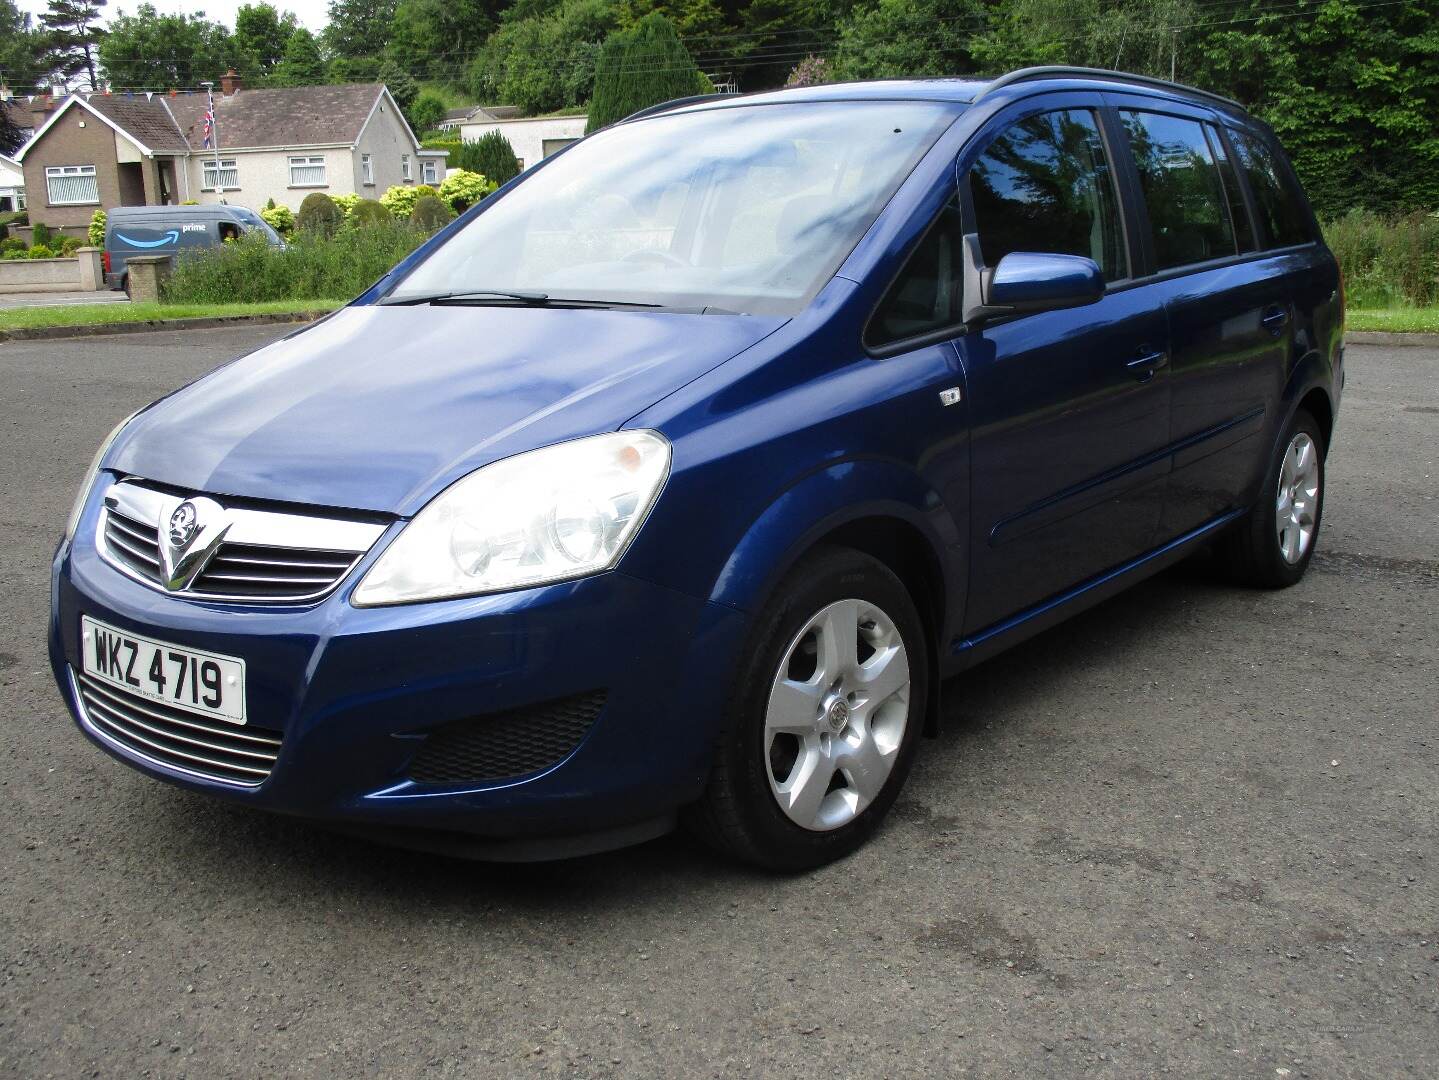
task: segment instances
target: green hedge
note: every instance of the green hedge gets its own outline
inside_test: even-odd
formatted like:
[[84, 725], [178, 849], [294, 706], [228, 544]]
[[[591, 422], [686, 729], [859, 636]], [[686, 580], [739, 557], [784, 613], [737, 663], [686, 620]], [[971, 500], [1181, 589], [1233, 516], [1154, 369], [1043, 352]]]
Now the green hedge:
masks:
[[1352, 308], [1367, 309], [1439, 305], [1439, 212], [1417, 212], [1391, 217], [1357, 209], [1324, 225], [1323, 232], [1344, 273], [1347, 305]]
[[426, 232], [407, 223], [395, 222], [353, 230], [343, 230], [331, 238], [303, 233], [283, 249], [273, 248], [261, 236], [250, 234], [236, 242], [182, 254], [162, 296], [167, 303], [241, 303], [353, 297], [361, 293], [426, 239]]

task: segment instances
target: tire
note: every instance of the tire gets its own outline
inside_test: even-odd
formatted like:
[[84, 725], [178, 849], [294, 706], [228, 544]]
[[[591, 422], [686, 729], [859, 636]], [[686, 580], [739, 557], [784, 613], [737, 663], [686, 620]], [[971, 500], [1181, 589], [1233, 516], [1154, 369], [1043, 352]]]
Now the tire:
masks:
[[909, 771], [924, 722], [929, 664], [926, 635], [912, 599], [900, 580], [881, 562], [849, 548], [822, 548], [783, 579], [755, 624], [748, 648], [736, 670], [708, 784], [700, 801], [685, 813], [690, 830], [719, 851], [770, 870], [794, 872], [816, 867], [850, 854], [868, 838], [891, 807]]
[[[1217, 562], [1226, 575], [1240, 584], [1258, 588], [1284, 588], [1294, 585], [1304, 576], [1317, 544], [1322, 519], [1326, 446], [1320, 426], [1307, 411], [1299, 410], [1272, 451], [1257, 504], [1214, 546]], [[1280, 528], [1287, 519], [1289, 528]]]

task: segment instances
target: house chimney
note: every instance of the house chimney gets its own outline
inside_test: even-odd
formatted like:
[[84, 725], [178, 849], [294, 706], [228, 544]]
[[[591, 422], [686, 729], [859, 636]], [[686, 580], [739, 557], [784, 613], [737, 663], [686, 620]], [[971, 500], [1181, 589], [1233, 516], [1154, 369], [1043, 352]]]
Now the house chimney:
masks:
[[230, 68], [220, 80], [223, 96], [232, 96], [242, 88], [242, 80], [234, 68]]

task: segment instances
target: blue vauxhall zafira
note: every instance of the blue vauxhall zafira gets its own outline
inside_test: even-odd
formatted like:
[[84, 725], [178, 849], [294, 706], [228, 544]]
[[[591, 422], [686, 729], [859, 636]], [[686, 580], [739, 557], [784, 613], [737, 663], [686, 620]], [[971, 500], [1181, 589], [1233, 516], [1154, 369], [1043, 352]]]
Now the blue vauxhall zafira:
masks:
[[874, 832], [935, 723], [942, 680], [1204, 547], [1236, 582], [1274, 589], [1299, 581], [1318, 542], [1326, 455], [1342, 388], [1342, 282], [1275, 136], [1231, 100], [1120, 72], [1044, 68], [993, 78], [872, 82], [670, 102], [594, 134], [532, 168], [443, 230], [346, 309], [224, 366], [122, 422], [98, 452], [54, 560], [50, 644], [56, 681], [81, 730], [104, 751], [150, 776], [208, 795], [414, 846], [503, 859], [554, 857], [638, 842], [683, 824], [722, 851], [768, 868], [798, 870], [846, 855]]

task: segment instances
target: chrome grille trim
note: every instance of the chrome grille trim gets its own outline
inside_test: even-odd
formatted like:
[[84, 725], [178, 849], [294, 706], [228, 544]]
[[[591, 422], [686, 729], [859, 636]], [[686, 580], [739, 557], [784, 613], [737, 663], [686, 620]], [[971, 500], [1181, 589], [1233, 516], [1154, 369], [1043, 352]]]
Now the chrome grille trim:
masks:
[[[385, 530], [383, 524], [221, 505], [227, 527], [218, 547], [186, 587], [174, 590], [171, 594], [213, 601], [249, 603], [308, 603], [322, 599], [339, 585]], [[121, 572], [159, 591], [172, 592], [163, 585], [162, 533], [175, 509], [186, 500], [132, 479], [113, 483], [105, 493], [96, 544], [103, 559]]]
[[282, 743], [281, 733], [261, 729], [245, 728], [172, 709], [155, 702], [138, 700], [135, 696], [79, 673], [69, 669], [70, 687], [86, 730], [129, 756], [195, 777], [245, 787], [256, 787], [268, 778], [277, 760]]

